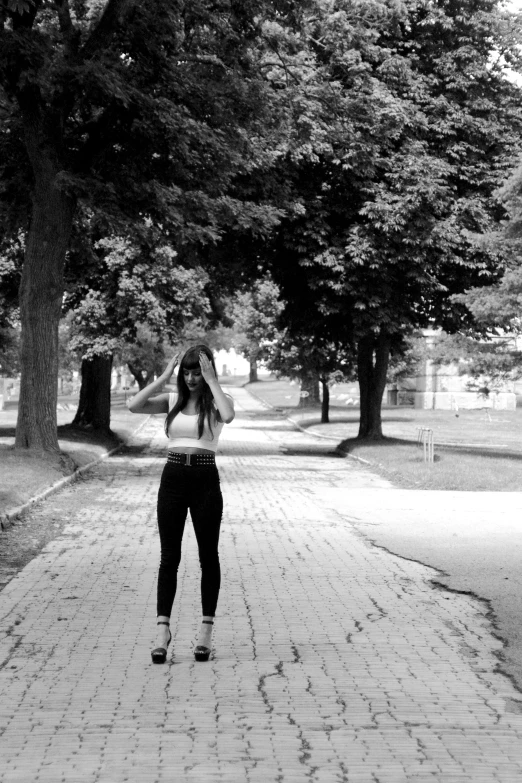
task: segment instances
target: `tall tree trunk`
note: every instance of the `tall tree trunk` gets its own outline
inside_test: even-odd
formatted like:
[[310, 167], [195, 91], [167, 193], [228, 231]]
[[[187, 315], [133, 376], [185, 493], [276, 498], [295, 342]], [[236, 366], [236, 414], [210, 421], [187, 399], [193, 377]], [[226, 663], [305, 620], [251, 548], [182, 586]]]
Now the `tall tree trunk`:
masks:
[[27, 239], [25, 256], [19, 293], [21, 329], [21, 383], [15, 446], [36, 451], [59, 452], [57, 433], [58, 334], [63, 292], [63, 277], [66, 253], [69, 243], [74, 211], [74, 202], [59, 189], [52, 178], [43, 179], [35, 185], [32, 217]]
[[328, 379], [322, 377], [320, 378], [322, 389], [321, 419], [321, 423], [329, 423], [329, 413], [330, 391], [328, 384]]
[[381, 411], [382, 400], [386, 383], [386, 377], [388, 366], [390, 347], [390, 338], [385, 332], [377, 335], [369, 335], [359, 340], [357, 361], [358, 365], [358, 378], [360, 390], [360, 423], [358, 438], [378, 440], [383, 438], [382, 428]]
[[303, 408], [310, 407], [314, 407], [319, 404], [320, 400], [319, 387], [319, 378], [318, 373], [304, 367], [300, 374], [301, 386], [301, 394], [298, 407]]
[[78, 409], [72, 425], [87, 429], [105, 432], [110, 432], [110, 419], [112, 356], [96, 356], [92, 359], [83, 360], [81, 369], [82, 379]]

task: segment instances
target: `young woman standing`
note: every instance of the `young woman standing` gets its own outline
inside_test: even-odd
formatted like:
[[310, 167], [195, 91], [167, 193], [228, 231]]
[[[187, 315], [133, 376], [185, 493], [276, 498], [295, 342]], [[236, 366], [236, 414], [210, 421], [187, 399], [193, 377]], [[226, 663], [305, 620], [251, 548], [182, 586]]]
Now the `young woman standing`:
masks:
[[158, 578], [157, 601], [158, 646], [151, 653], [153, 663], [165, 663], [171, 637], [170, 617], [177, 586], [177, 572], [181, 556], [181, 546], [187, 512], [190, 511], [198, 546], [201, 571], [202, 626], [194, 653], [196, 661], [207, 661], [211, 651], [211, 639], [221, 580], [218, 546], [223, 504], [215, 455], [223, 425], [232, 421], [235, 415], [232, 398], [224, 393], [218, 381], [212, 352], [206, 345], [197, 345], [185, 352], [182, 356], [177, 377], [178, 394], [158, 393], [170, 380], [181, 354], [174, 357], [168, 364], [163, 374], [133, 397], [128, 405], [131, 412], [145, 414], [166, 413], [165, 430], [169, 440], [169, 452], [160, 483], [157, 508], [161, 555]]

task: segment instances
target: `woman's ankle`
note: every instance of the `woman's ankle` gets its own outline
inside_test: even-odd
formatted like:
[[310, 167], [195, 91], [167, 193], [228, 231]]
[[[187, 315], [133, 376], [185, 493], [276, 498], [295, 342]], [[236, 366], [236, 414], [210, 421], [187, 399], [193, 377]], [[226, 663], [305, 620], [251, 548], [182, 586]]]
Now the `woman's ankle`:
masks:
[[199, 634], [198, 645], [208, 647], [212, 646], [211, 645], [212, 634], [214, 622], [214, 617], [209, 615], [203, 615]]
[[170, 618], [166, 616], [157, 616], [157, 638], [160, 642], [167, 641], [170, 637]]

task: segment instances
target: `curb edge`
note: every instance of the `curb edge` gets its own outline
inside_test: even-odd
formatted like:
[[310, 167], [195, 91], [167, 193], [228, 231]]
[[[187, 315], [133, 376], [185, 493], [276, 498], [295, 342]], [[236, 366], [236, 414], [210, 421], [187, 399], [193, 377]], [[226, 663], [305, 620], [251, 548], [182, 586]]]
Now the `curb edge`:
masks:
[[[0, 514], [0, 529], [6, 530], [13, 525], [14, 521], [35, 504], [43, 500], [50, 495], [58, 491], [65, 486], [75, 481], [80, 475], [93, 467], [100, 462], [106, 459], [127, 445], [127, 441], [124, 441], [117, 446], [111, 449], [85, 465], [79, 467], [70, 474], [60, 479], [49, 487], [31, 498], [20, 506], [12, 508]], [[150, 414], [130, 435], [131, 438], [138, 433], [145, 425], [151, 417]]]

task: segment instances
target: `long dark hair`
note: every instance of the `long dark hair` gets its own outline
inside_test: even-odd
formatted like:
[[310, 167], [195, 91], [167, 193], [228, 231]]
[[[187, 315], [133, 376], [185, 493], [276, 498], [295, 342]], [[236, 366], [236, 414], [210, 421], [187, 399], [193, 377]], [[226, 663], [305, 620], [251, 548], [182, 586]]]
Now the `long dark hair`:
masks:
[[[175, 416], [186, 407], [190, 396], [190, 392], [184, 378], [184, 370], [200, 369], [199, 354], [203, 353], [208, 357], [217, 376], [214, 358], [210, 349], [205, 344], [198, 344], [185, 352], [178, 368], [177, 380], [178, 398], [174, 406], [167, 416], [165, 422], [165, 431], [167, 435], [171, 423]], [[202, 437], [206, 418], [210, 432], [213, 440], [212, 424], [220, 420], [219, 413], [216, 409], [212, 393], [206, 381], [203, 379], [202, 391], [196, 403], [196, 411], [198, 415], [198, 438]]]

